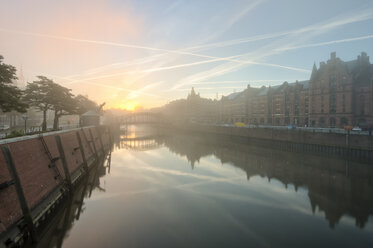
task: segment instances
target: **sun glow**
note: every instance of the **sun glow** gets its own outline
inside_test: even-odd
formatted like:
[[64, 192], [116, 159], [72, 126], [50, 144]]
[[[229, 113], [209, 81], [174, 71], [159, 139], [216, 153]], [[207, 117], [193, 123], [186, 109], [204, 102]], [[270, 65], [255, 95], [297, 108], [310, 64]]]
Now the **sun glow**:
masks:
[[135, 111], [140, 108], [140, 107], [137, 102], [127, 102], [123, 104], [119, 107], [122, 109], [124, 109], [130, 111]]

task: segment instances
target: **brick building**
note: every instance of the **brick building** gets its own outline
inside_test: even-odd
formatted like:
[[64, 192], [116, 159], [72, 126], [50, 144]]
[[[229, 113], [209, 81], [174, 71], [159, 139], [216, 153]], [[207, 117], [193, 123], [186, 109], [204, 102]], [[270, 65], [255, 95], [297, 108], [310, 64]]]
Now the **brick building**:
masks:
[[342, 128], [347, 125], [355, 126], [359, 126], [363, 128], [373, 128], [373, 66], [370, 62], [366, 53], [362, 53], [354, 60], [345, 62], [336, 57], [336, 53], [332, 52], [330, 59], [326, 62], [321, 62], [319, 68], [314, 65], [310, 80], [298, 81], [291, 83], [285, 82], [281, 85], [267, 87], [255, 88], [249, 86], [244, 91], [231, 94], [222, 98], [220, 105], [220, 121], [223, 123], [233, 123], [238, 121], [252, 124], [273, 125], [287, 125], [321, 127], [338, 127]]
[[310, 126], [329, 127], [342, 127], [346, 125], [350, 125], [364, 127], [372, 127], [373, 123], [373, 103], [372, 101], [373, 93], [372, 89], [373, 85], [373, 65], [369, 63], [369, 58], [366, 53], [362, 53], [356, 60], [345, 62], [336, 57], [336, 53], [332, 53], [330, 59], [327, 63], [321, 62], [318, 70], [314, 64], [314, 66], [310, 81], [310, 118]]

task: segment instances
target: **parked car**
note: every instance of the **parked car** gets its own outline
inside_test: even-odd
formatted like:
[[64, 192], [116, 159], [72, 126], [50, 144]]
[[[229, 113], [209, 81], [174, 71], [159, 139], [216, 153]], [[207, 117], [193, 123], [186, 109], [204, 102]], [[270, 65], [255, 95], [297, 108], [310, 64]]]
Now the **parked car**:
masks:
[[362, 129], [360, 127], [356, 126], [352, 128], [352, 131], [362, 131]]
[[239, 122], [235, 122], [234, 125], [236, 127], [244, 127], [247, 125], [245, 123]]
[[295, 126], [294, 126], [290, 124], [291, 125], [287, 125], [287, 129], [295, 129]]
[[0, 125], [0, 130], [4, 130], [9, 129], [9, 125]]

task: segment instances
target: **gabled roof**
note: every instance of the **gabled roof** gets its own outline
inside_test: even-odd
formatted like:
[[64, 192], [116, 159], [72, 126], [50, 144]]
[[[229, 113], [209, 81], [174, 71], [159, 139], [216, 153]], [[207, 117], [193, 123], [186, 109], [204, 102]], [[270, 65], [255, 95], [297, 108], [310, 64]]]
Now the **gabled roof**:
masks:
[[99, 116], [99, 115], [96, 111], [90, 110], [81, 115], [84, 116]]

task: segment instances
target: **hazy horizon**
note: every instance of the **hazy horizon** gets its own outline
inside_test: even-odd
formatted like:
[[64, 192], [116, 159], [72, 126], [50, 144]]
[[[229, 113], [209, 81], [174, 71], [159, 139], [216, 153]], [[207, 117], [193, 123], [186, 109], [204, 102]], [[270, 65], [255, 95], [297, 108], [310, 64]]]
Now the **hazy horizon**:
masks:
[[4, 62], [16, 66], [19, 74], [21, 69], [25, 82], [31, 82], [39, 75], [44, 75], [66, 87], [73, 89], [73, 94], [84, 94], [98, 102], [107, 102], [107, 108], [133, 109], [137, 106], [148, 108], [160, 106], [170, 101], [185, 97], [193, 86], [203, 97], [214, 98], [247, 88], [247, 84], [256, 87], [280, 84], [285, 81], [290, 82], [309, 79], [313, 64], [328, 60], [331, 52], [336, 52], [338, 57], [345, 61], [354, 60], [363, 50], [369, 56], [373, 54], [372, 45], [373, 3], [369, 1], [296, 1], [276, 1], [264, 0], [242, 1], [171, 1], [78, 1], [51, 2], [39, 0], [35, 1], [16, 1], [4, 0], [0, 13], [0, 53], [4, 58]]

